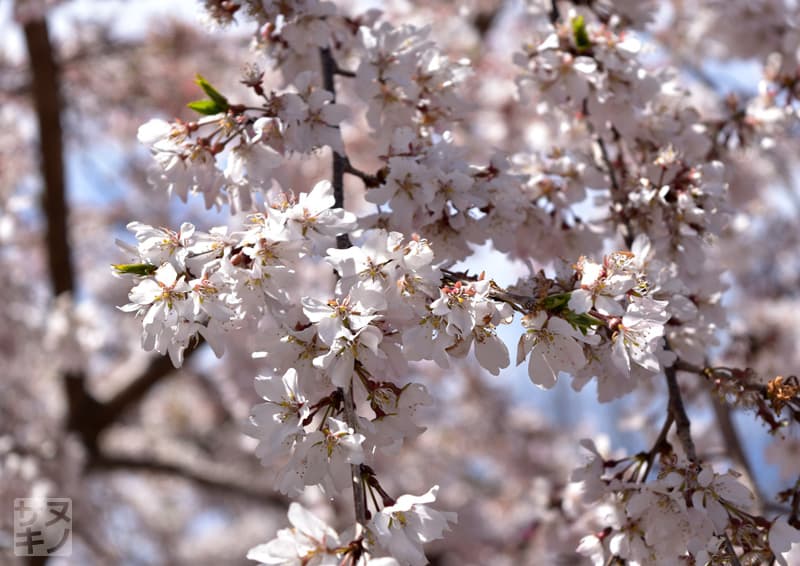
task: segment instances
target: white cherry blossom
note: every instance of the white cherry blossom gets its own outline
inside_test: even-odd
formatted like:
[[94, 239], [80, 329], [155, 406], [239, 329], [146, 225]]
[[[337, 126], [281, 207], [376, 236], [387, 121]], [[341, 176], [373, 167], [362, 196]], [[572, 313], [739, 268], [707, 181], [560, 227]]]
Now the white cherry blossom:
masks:
[[599, 339], [596, 335], [585, 335], [571, 326], [566, 320], [556, 316], [550, 317], [544, 310], [524, 316], [522, 320], [526, 332], [519, 341], [517, 357], [517, 365], [521, 364], [525, 357], [529, 357], [528, 372], [531, 381], [538, 386], [546, 389], [553, 388], [561, 371], [573, 374], [585, 366], [587, 362], [582, 345], [597, 343]]
[[371, 521], [369, 527], [377, 539], [378, 544], [387, 550], [403, 564], [414, 566], [422, 566], [428, 562], [422, 549], [423, 544], [442, 537], [445, 531], [450, 529], [448, 524], [456, 521], [455, 513], [435, 511], [428, 504], [435, 502], [439, 486], [435, 486], [421, 496], [401, 495], [394, 504], [384, 507]]

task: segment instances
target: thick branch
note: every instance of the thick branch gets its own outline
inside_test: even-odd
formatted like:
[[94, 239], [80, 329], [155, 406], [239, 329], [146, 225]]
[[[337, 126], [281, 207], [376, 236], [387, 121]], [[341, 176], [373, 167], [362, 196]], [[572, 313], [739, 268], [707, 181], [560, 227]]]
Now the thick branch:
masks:
[[[59, 57], [58, 67], [68, 72], [72, 68], [96, 64], [96, 60], [116, 55], [124, 55], [135, 52], [147, 43], [140, 42], [113, 40], [104, 37], [102, 42], [84, 46], [77, 51]], [[0, 65], [0, 78], [5, 79], [6, 75], [20, 76], [18, 80], [3, 80], [0, 84], [0, 90], [10, 96], [28, 96], [35, 86], [31, 81], [21, 75], [21, 69], [16, 66]]]
[[[129, 409], [139, 403], [156, 384], [171, 375], [175, 375], [175, 369], [167, 356], [159, 356], [154, 358], [143, 372], [109, 400], [104, 402], [99, 401], [86, 389], [83, 376], [65, 375], [69, 410], [67, 428], [79, 434], [90, 457], [96, 457], [99, 453], [99, 439], [103, 432], [113, 424]], [[186, 350], [185, 361], [189, 358], [196, 349]]]
[[74, 275], [70, 257], [70, 249], [67, 223], [68, 211], [66, 200], [65, 179], [63, 157], [63, 134], [61, 122], [61, 106], [59, 76], [46, 22], [43, 18], [25, 22], [24, 29], [33, 89], [32, 94], [38, 122], [41, 172], [44, 185], [42, 193], [42, 207], [46, 221], [46, 239], [49, 273], [54, 295], [74, 291]]
[[[32, 92], [38, 121], [41, 167], [43, 181], [42, 208], [46, 221], [46, 242], [50, 279], [54, 295], [74, 291], [75, 285], [68, 230], [69, 209], [66, 198], [63, 134], [61, 119], [62, 102], [60, 98], [59, 74], [45, 19], [28, 21], [24, 26], [33, 88]], [[170, 361], [165, 356], [154, 359], [144, 372], [107, 403], [98, 402], [86, 388], [85, 375], [81, 372], [69, 373], [63, 376], [65, 391], [69, 405], [67, 428], [79, 434], [89, 454], [93, 456], [98, 453], [98, 438], [127, 408], [139, 402], [154, 384], [173, 371]]]
[[557, 4], [558, 0], [551, 0], [550, 4], [551, 4], [550, 10], [548, 15], [550, 20], [551, 24], [556, 25], [560, 18], [560, 13], [559, 8]]
[[[143, 373], [136, 378], [109, 400], [103, 404], [102, 426], [108, 426], [121, 414], [130, 407], [135, 405], [144, 398], [153, 386], [169, 375], [176, 371], [168, 356], [158, 356], [153, 359]], [[184, 357], [184, 363], [197, 351], [197, 347], [185, 350]]]

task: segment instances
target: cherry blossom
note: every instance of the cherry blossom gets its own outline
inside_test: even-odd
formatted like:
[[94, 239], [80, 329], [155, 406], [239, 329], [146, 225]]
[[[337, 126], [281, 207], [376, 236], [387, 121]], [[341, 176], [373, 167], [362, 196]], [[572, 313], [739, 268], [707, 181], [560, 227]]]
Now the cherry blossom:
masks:
[[[672, 34], [647, 31], [658, 24], [656, 2], [529, 2], [518, 8], [525, 39], [512, 45], [514, 66], [502, 63], [504, 87], [517, 83], [517, 99], [484, 101], [468, 59], [437, 44], [438, 29], [391, 22], [391, 16], [330, 2], [207, 2], [208, 17], [220, 24], [255, 23], [254, 46], [277, 67], [273, 80], [251, 65], [241, 81], [251, 98], [233, 99], [198, 75], [197, 84], [209, 98], [188, 104], [202, 116], [193, 121], [152, 120], [139, 127], [138, 138], [154, 156], [153, 184], [184, 200], [201, 193], [204, 204], [244, 218], [242, 225], [199, 230], [185, 222], [177, 232], [132, 222], [137, 247], [122, 245], [133, 263], [115, 265], [116, 273], [136, 280], [123, 309], [142, 317], [143, 347], [169, 353], [176, 366], [199, 334], [221, 356], [228, 342], [247, 336], [255, 345], [239, 346], [263, 366], [255, 386], [264, 401], [253, 409], [249, 425], [261, 463], [273, 470], [275, 488], [297, 501], [315, 487], [339, 502], [351, 495], [355, 518], [350, 531], [340, 535], [294, 501], [289, 508], [290, 527], [247, 555], [266, 564], [427, 564], [424, 544], [443, 537], [457, 515], [436, 509], [438, 485], [419, 496], [389, 494], [403, 483], [385, 480], [379, 466], [400, 456], [426, 430], [423, 407], [433, 406], [445, 415], [454, 410], [426, 379], [432, 365], [453, 371], [472, 350], [478, 366], [498, 377], [510, 363], [506, 333], [518, 333], [517, 366], [527, 360], [528, 377], [540, 389], [552, 389], [564, 372], [578, 391], [592, 381], [600, 403], [635, 394], [649, 407], [666, 405], [666, 419], [650, 450], [610, 457], [590, 439], [583, 442], [591, 457], [537, 514], [534, 528], [568, 534], [572, 551], [596, 563], [664, 564], [783, 561], [797, 538], [797, 487], [783, 495], [791, 519], [768, 517], [741, 449], [728, 455], [743, 470], [721, 473], [684, 405], [698, 402], [700, 388], [710, 388], [726, 443], [736, 433], [721, 407], [747, 406], [774, 431], [798, 420], [797, 382], [780, 377], [757, 381], [755, 372], [712, 362], [728, 355], [720, 253], [737, 224], [731, 197], [739, 150], [770, 151], [795, 125], [797, 22], [775, 6], [752, 29], [774, 33], [764, 47], [748, 42], [726, 54], [771, 58], [758, 93], [744, 104], [733, 97], [713, 111], [686, 95], [685, 76], [649, 59], [649, 47], [658, 42], [684, 67], [695, 60], [674, 46]], [[670, 5], [684, 38], [726, 35], [713, 27], [733, 20], [711, 1], [702, 3], [711, 23], [687, 17], [682, 6]], [[479, 245], [501, 252], [523, 266], [508, 285], [482, 266], [472, 275]], [[502, 120], [504, 147], [488, 147], [482, 112]], [[314, 163], [332, 158], [330, 180], [319, 178]], [[296, 169], [297, 186], [282, 186]], [[510, 19], [505, 7], [489, 18]], [[704, 83], [705, 69], [688, 67]]]
[[444, 513], [433, 510], [427, 504], [435, 502], [439, 486], [435, 486], [421, 496], [401, 495], [394, 504], [385, 507], [371, 520], [370, 527], [381, 547], [385, 548], [402, 563], [417, 566], [425, 565], [427, 561], [422, 550], [422, 544], [441, 537], [448, 528], [448, 523], [455, 520], [454, 513]]
[[527, 330], [518, 343], [517, 364], [521, 364], [525, 357], [529, 358], [528, 373], [532, 382], [540, 387], [548, 389], [553, 387], [557, 381], [560, 372], [575, 373], [586, 365], [587, 361], [582, 345], [598, 342], [598, 337], [593, 335], [585, 335], [571, 326], [568, 322], [559, 317], [549, 317], [545, 310], [534, 314], [526, 315], [523, 319], [523, 325]]
[[333, 565], [338, 563], [335, 552], [340, 543], [339, 535], [323, 522], [297, 503], [292, 503], [289, 508], [288, 515], [292, 528], [278, 530], [277, 538], [265, 544], [254, 547], [247, 553], [247, 558], [265, 564], [299, 565], [305, 564]]

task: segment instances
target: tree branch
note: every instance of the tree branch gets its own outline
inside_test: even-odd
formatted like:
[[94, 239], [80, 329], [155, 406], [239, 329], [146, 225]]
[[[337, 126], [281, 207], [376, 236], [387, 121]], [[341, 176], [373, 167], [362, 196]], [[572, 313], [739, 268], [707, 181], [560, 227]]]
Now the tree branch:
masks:
[[[153, 386], [169, 375], [176, 372], [168, 356], [156, 356], [142, 373], [109, 400], [103, 403], [101, 426], [106, 427], [128, 408], [136, 404], [144, 398]], [[201, 342], [193, 348], [187, 348], [184, 354], [184, 363], [198, 350]]]
[[645, 468], [640, 482], [645, 483], [652, 468], [657, 454], [663, 451], [669, 431], [673, 425], [674, 421], [671, 411], [668, 411], [664, 422], [658, 436], [651, 449], [647, 454]]
[[[102, 42], [83, 47], [76, 51], [59, 57], [58, 67], [68, 72], [71, 68], [94, 64], [96, 59], [107, 58], [111, 56], [133, 53], [146, 44], [142, 42], [112, 40], [104, 37]], [[10, 96], [28, 96], [35, 87], [33, 82], [21, 76], [19, 80], [3, 80], [0, 84], [0, 89]], [[25, 70], [18, 66], [0, 65], [0, 79], [9, 74], [13, 76], [19, 75]]]
[[758, 505], [758, 514], [763, 513], [764, 499], [763, 495], [757, 483], [755, 475], [743, 448], [739, 435], [733, 422], [730, 407], [716, 396], [711, 389], [709, 392], [717, 423], [725, 446], [723, 446], [733, 462], [744, 474], [756, 498]]
[[222, 493], [230, 494], [249, 499], [254, 499], [280, 507], [288, 507], [289, 501], [286, 497], [271, 491], [266, 488], [260, 488], [251, 482], [244, 482], [217, 466], [205, 464], [200, 468], [189, 467], [175, 462], [169, 462], [143, 458], [138, 458], [122, 455], [100, 455], [92, 461], [89, 472], [124, 471], [134, 471], [163, 475], [169, 475], [185, 479], [201, 487]]
[[552, 25], [556, 25], [560, 18], [560, 12], [557, 4], [558, 0], [551, 0], [550, 5], [550, 10], [548, 14], [549, 19]]
[[45, 237], [51, 286], [55, 296], [74, 290], [74, 278], [67, 222], [68, 218], [63, 157], [63, 133], [61, 121], [61, 106], [59, 72], [50, 40], [46, 20], [35, 19], [24, 23], [24, 32], [29, 60], [29, 66], [32, 77], [32, 95], [38, 122], [41, 172], [44, 186], [42, 192], [42, 207], [46, 221]]
[[[365, 526], [368, 521], [366, 502], [366, 493], [359, 464], [351, 464], [351, 479], [353, 490], [353, 497], [356, 521]], [[332, 166], [332, 182], [336, 208], [344, 208], [344, 174], [349, 162], [346, 156], [333, 151]], [[336, 100], [335, 77], [338, 66], [333, 58], [329, 48], [320, 49], [321, 62], [323, 74], [323, 87], [333, 94], [332, 103]], [[340, 390], [343, 398], [345, 421], [353, 430], [357, 430], [358, 421], [353, 397], [352, 377], [347, 390]], [[337, 248], [345, 249], [351, 246], [348, 234], [339, 234], [337, 238]]]
[[[45, 241], [51, 287], [55, 296], [75, 290], [75, 275], [72, 261], [68, 227], [69, 209], [66, 196], [63, 132], [61, 117], [63, 105], [60, 95], [59, 71], [45, 19], [34, 19], [24, 23], [24, 32], [29, 59], [33, 101], [38, 123], [42, 181], [42, 208], [46, 221]], [[156, 357], [142, 374], [106, 403], [100, 402], [88, 391], [84, 372], [69, 372], [63, 375], [64, 390], [68, 406], [66, 429], [78, 434], [88, 453], [91, 465], [102, 459], [99, 450], [99, 436], [131, 406], [139, 402], [153, 386], [175, 370], [167, 357]], [[136, 467], [136, 463], [130, 460], [116, 463]], [[179, 472], [168, 465], [161, 465], [161, 470]], [[205, 484], [213, 485], [213, 480], [205, 478]], [[196, 482], [203, 484], [204, 477], [197, 477]], [[110, 465], [106, 458], [105, 465]]]
[[686, 455], [692, 463], [697, 463], [698, 460], [694, 443], [691, 436], [691, 424], [685, 409], [676, 375], [677, 371], [675, 366], [665, 368], [664, 372], [668, 388], [669, 396], [669, 410], [675, 422], [676, 428], [676, 433]]

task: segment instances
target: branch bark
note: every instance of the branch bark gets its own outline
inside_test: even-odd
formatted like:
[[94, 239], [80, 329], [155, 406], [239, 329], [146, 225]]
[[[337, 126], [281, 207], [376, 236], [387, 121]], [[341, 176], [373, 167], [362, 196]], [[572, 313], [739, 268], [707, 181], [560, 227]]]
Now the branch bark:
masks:
[[669, 410], [675, 423], [677, 436], [688, 459], [693, 463], [698, 462], [695, 446], [691, 436], [691, 424], [685, 409], [678, 382], [677, 381], [677, 372], [674, 366], [665, 368], [665, 374], [669, 395]]
[[41, 172], [44, 185], [42, 192], [42, 209], [47, 220], [45, 237], [51, 285], [55, 296], [74, 290], [74, 279], [68, 230], [68, 215], [63, 156], [63, 133], [61, 121], [62, 102], [60, 95], [59, 70], [54, 55], [46, 21], [41, 18], [24, 23], [24, 32], [29, 60], [29, 66], [32, 77], [32, 96], [38, 122]]

